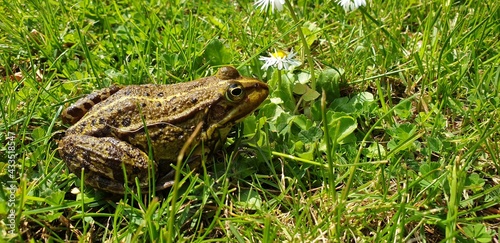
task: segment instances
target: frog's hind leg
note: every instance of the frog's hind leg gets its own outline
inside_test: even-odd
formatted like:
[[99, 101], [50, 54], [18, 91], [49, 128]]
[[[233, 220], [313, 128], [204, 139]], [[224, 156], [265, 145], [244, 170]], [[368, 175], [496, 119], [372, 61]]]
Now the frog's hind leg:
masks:
[[63, 111], [62, 115], [62, 119], [64, 123], [69, 124], [74, 124], [84, 116], [92, 106], [106, 99], [115, 93], [122, 89], [122, 86], [114, 85], [97, 91], [96, 91], [80, 99]]
[[[148, 155], [139, 149], [125, 142], [112, 137], [95, 137], [84, 135], [71, 135], [65, 137], [59, 142], [59, 146], [61, 158], [65, 161], [71, 171], [78, 176], [81, 174], [81, 170], [84, 169], [85, 183], [93, 187], [113, 193], [124, 193], [124, 183], [126, 182], [131, 187], [135, 187], [135, 178], [138, 178], [140, 188], [147, 188], [149, 181], [149, 163]], [[153, 161], [153, 166], [156, 166]]]

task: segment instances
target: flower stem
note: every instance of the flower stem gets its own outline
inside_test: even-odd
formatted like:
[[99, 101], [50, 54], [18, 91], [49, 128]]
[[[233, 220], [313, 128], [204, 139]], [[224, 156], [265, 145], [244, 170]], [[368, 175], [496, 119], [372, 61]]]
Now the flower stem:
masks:
[[[314, 72], [314, 64], [309, 47], [307, 43], [307, 41], [303, 33], [300, 25], [296, 25], [299, 27], [297, 29], [298, 33], [303, 45], [305, 55], [307, 59], [309, 66], [311, 78], [311, 87], [314, 91], [316, 87], [316, 82]], [[290, 1], [286, 0], [285, 3], [287, 7], [290, 11], [292, 18], [297, 24], [299, 24], [299, 21], [296, 15], [290, 2]]]
[[281, 70], [279, 69], [277, 69], [278, 74], [278, 78], [277, 80], [278, 82], [277, 89], [281, 90], [282, 79], [281, 74]]

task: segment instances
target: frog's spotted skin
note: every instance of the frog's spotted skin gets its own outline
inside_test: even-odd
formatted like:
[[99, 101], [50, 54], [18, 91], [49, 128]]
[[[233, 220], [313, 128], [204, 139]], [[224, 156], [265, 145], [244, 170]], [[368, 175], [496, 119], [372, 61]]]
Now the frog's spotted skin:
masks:
[[82, 118], [88, 111], [91, 108], [96, 104], [106, 99], [118, 91], [123, 87], [114, 85], [107, 88], [102, 89], [88, 95], [86, 97], [79, 100], [75, 103], [63, 111], [62, 115], [62, 119], [64, 123], [69, 124], [74, 124]]
[[[171, 185], [172, 168], [169, 164], [175, 164], [178, 154], [199, 123], [202, 127], [190, 146], [194, 151], [191, 158], [197, 158], [216, 149], [225, 139], [231, 127], [256, 109], [268, 95], [268, 85], [255, 79], [240, 76], [237, 70], [231, 67], [225, 67], [220, 69], [216, 76], [208, 77], [185, 83], [169, 85], [147, 85], [115, 86], [95, 92], [78, 101], [63, 114], [65, 120], [76, 122], [66, 131], [66, 135], [59, 143], [61, 158], [68, 164], [71, 171], [79, 175], [81, 169], [85, 168], [85, 182], [94, 187], [114, 193], [123, 193], [124, 176], [122, 167], [124, 166], [127, 179], [131, 188], [135, 185], [135, 177], [139, 179], [140, 187], [148, 187], [148, 158], [149, 144], [153, 152], [155, 170], [159, 178], [158, 188], [162, 189]], [[197, 145], [203, 142], [203, 150]], [[192, 166], [196, 163], [197, 159], [192, 159]], [[90, 109], [89, 105], [94, 104]]]

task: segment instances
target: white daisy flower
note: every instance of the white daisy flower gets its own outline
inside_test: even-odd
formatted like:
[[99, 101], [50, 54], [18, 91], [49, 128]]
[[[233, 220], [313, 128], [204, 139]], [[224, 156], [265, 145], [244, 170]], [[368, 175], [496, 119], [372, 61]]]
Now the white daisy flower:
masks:
[[294, 58], [296, 54], [291, 50], [288, 54], [285, 52], [280, 50], [278, 51], [273, 52], [275, 53], [270, 53], [270, 57], [266, 57], [262, 56], [258, 59], [265, 62], [263, 66], [262, 67], [263, 70], [267, 70], [268, 68], [272, 66], [278, 69], [279, 70], [286, 70], [290, 68], [288, 67], [294, 66], [298, 66], [302, 63], [299, 61], [294, 59]]
[[360, 7], [360, 6], [364, 6], [366, 5], [366, 1], [364, 0], [338, 0], [338, 2], [337, 3], [343, 7], [346, 12], [352, 11]]
[[282, 11], [283, 9], [283, 5], [285, 4], [285, 0], [258, 0], [253, 4], [257, 6], [255, 7], [260, 7], [261, 9], [261, 11], [267, 11], [269, 4], [271, 7], [271, 12], [274, 12], [275, 7], [278, 11]]

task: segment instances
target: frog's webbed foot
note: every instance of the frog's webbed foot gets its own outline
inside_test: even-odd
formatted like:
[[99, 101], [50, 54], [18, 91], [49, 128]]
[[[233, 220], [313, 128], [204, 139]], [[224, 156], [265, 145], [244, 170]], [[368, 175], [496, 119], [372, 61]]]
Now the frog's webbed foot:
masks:
[[[156, 187], [155, 190], [158, 191], [163, 190], [169, 188], [174, 185], [175, 177], [175, 169], [170, 169], [167, 173], [159, 178], [158, 179], [156, 183]], [[202, 158], [198, 155], [197, 155], [190, 157], [186, 162], [192, 170], [191, 169], [191, 173], [196, 171], [200, 166]], [[159, 169], [161, 174], [161, 169]]]
[[114, 193], [124, 193], [124, 183], [127, 182], [130, 187], [135, 187], [135, 178], [138, 178], [140, 188], [147, 188], [149, 181], [149, 168], [148, 155], [139, 149], [125, 142], [112, 137], [95, 137], [84, 135], [71, 135], [63, 138], [59, 143], [60, 154], [62, 158], [67, 164], [71, 172], [80, 175], [82, 169], [84, 169], [85, 181], [90, 186], [106, 191]]
[[175, 171], [173, 169], [170, 173], [163, 177], [159, 179], [159, 180], [156, 184], [155, 190], [158, 191], [160, 191], [171, 187], [174, 183], [174, 176]]

